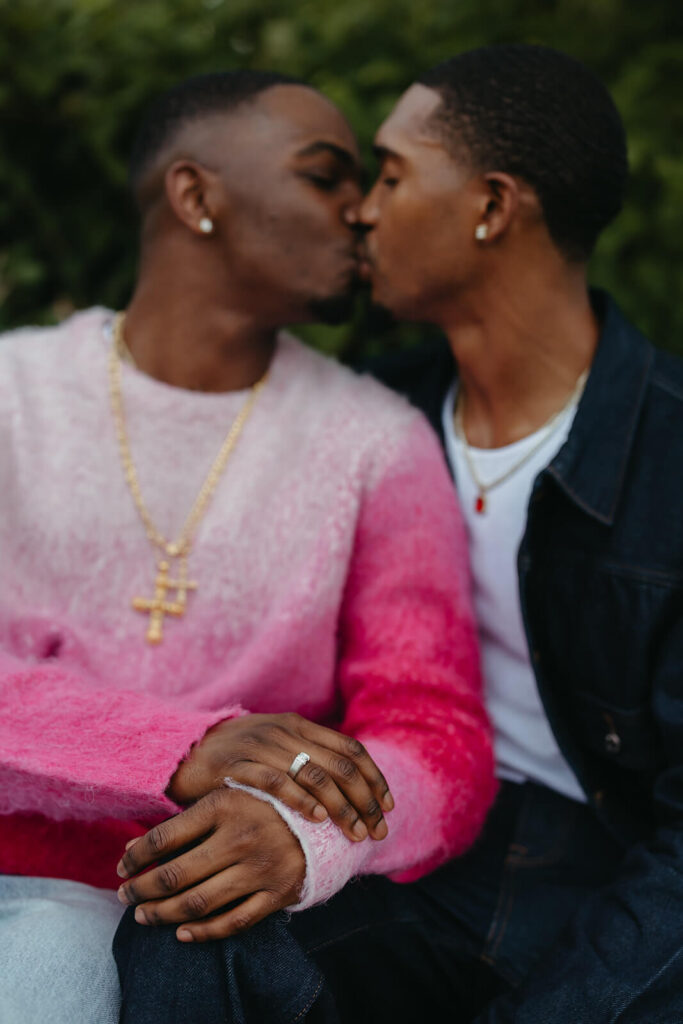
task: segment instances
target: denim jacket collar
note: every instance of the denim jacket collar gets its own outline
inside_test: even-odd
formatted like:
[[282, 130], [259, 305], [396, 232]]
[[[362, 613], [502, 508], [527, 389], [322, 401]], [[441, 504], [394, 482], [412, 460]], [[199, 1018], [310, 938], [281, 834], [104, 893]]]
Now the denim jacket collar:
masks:
[[[654, 349], [639, 331], [629, 324], [614, 302], [605, 292], [591, 291], [591, 300], [602, 326], [594, 360], [568, 439], [546, 470], [574, 503], [588, 514], [606, 525], [612, 525], [654, 356]], [[453, 361], [449, 346], [445, 345], [435, 356], [423, 395], [415, 397], [426, 413], [444, 444], [441, 412], [445, 395], [453, 379]]]
[[654, 349], [639, 332], [626, 321], [616, 305], [604, 292], [591, 292], [591, 297], [602, 326], [597, 349], [583, 395], [567, 440], [546, 470], [578, 507], [607, 526], [613, 523], [654, 356]]

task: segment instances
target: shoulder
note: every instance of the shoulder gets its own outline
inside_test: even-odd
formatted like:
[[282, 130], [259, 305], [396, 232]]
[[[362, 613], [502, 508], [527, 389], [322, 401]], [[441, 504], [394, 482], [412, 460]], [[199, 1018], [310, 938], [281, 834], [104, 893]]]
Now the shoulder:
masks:
[[657, 413], [662, 402], [671, 409], [680, 409], [683, 401], [683, 361], [678, 357], [658, 347], [627, 317], [608, 293], [594, 288], [591, 292], [591, 300], [601, 326], [600, 338], [591, 375], [599, 379], [601, 402], [619, 404], [620, 399], [637, 403], [639, 410], [642, 402], [645, 411]]
[[656, 489], [676, 493], [676, 506], [679, 506], [680, 498], [683, 494], [678, 469], [683, 463], [683, 361], [670, 353], [654, 349], [635, 440], [634, 452], [644, 475], [653, 474], [656, 478]]
[[389, 430], [413, 424], [420, 416], [406, 399], [393, 391], [363, 369], [351, 368], [309, 347], [290, 335], [286, 334], [281, 337], [281, 347], [288, 371], [296, 380], [300, 388], [309, 388], [307, 403], [310, 411], [319, 409], [341, 429], [352, 431], [372, 429]]
[[367, 360], [362, 366], [386, 385], [407, 398], [413, 405], [424, 413], [438, 437], [443, 441], [441, 418], [444, 399], [456, 376], [456, 366], [447, 340], [443, 337], [429, 339], [412, 348], [384, 354]]
[[652, 392], [660, 400], [666, 399], [671, 402], [672, 407], [677, 408], [683, 414], [683, 360], [669, 353], [659, 350], [655, 350], [650, 381]]
[[31, 378], [60, 376], [70, 365], [84, 345], [90, 346], [94, 337], [101, 337], [101, 331], [111, 314], [105, 309], [97, 307], [77, 313], [58, 325], [49, 327], [23, 327], [0, 335], [0, 382], [15, 379], [19, 382]]
[[421, 412], [404, 397], [396, 393], [366, 372], [360, 372], [340, 364], [335, 360], [309, 348], [288, 334], [281, 337], [281, 371], [285, 366], [290, 382], [292, 400], [316, 443], [329, 450], [334, 448], [340, 457], [357, 466], [365, 466], [364, 475], [373, 475], [408, 459], [418, 465], [423, 460], [442, 459], [437, 439]]
[[639, 421], [638, 450], [653, 466], [657, 464], [666, 465], [683, 458], [683, 361], [672, 354], [652, 347], [651, 362]]
[[624, 461], [620, 500], [615, 521], [617, 538], [624, 536], [629, 538], [628, 556], [632, 565], [654, 568], [669, 577], [673, 572], [680, 582], [683, 563], [683, 520], [680, 513], [683, 491], [680, 468], [683, 464], [683, 361], [670, 354], [652, 347], [649, 351], [649, 369], [632, 434], [625, 419], [623, 436], [632, 438], [628, 445], [628, 462]]

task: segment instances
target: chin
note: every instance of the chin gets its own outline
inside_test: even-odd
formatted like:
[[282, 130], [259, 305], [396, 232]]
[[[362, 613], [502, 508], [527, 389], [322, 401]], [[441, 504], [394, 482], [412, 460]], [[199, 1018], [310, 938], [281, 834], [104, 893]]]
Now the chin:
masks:
[[398, 317], [388, 306], [374, 300], [373, 298], [368, 308], [366, 315], [368, 327], [371, 332], [375, 334], [381, 334], [393, 328], [399, 321]]
[[373, 304], [386, 310], [391, 311], [397, 297], [391, 287], [387, 287], [387, 282], [385, 277], [379, 275], [375, 269], [368, 280], [370, 291], [371, 300]]
[[373, 284], [371, 292], [371, 301], [373, 309], [385, 315], [389, 315], [395, 319], [403, 316], [403, 310], [400, 309], [401, 303], [399, 297], [394, 294], [389, 290]]
[[355, 283], [343, 292], [325, 297], [310, 300], [308, 304], [309, 313], [314, 321], [332, 325], [345, 323], [352, 317], [355, 306], [356, 287]]
[[371, 294], [373, 306], [390, 315], [395, 321], [412, 321], [421, 322], [424, 318], [424, 305], [419, 294], [412, 295], [406, 291], [392, 287], [388, 287], [386, 282], [375, 280], [372, 284], [372, 290]]

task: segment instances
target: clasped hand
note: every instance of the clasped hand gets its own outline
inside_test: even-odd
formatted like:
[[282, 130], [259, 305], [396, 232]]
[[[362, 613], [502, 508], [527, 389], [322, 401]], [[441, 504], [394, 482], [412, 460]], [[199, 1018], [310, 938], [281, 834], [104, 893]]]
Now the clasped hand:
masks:
[[[225, 777], [273, 795], [310, 820], [320, 822], [329, 816], [351, 840], [382, 839], [388, 834], [383, 812], [393, 809], [393, 801], [385, 779], [360, 742], [293, 714], [255, 715], [225, 721], [212, 728], [179, 767], [166, 791], [175, 802], [192, 806], [130, 843], [118, 867], [119, 876], [128, 879], [118, 891], [121, 902], [137, 905], [135, 917], [142, 924], [183, 924], [176, 933], [181, 942], [223, 938], [249, 928], [272, 912], [297, 902], [305, 875], [305, 860], [298, 841], [273, 806], [245, 792], [224, 787]], [[293, 779], [286, 773], [295, 756], [304, 750], [311, 759]], [[139, 875], [159, 861], [164, 862]]]
[[[298, 900], [305, 873], [305, 860], [299, 842], [272, 806], [242, 791], [224, 788], [212, 792], [182, 813], [158, 825], [129, 845], [117, 869], [119, 876], [128, 879], [119, 889], [119, 899], [125, 904], [136, 905], [135, 917], [139, 924], [155, 925], [185, 923], [175, 934], [184, 942], [223, 938], [251, 927], [272, 912], [293, 904]], [[164, 861], [143, 874], [138, 874], [159, 861]]]
[[[383, 839], [388, 831], [382, 812], [393, 809], [393, 801], [386, 781], [372, 759], [358, 740], [312, 722], [295, 713], [282, 714], [254, 714], [221, 722], [208, 731], [175, 773], [166, 794], [178, 804], [189, 804], [222, 784], [225, 777], [270, 794], [312, 821], [322, 821], [329, 815], [350, 840], [363, 840], [369, 833], [374, 839]], [[287, 773], [294, 758], [302, 750], [310, 756], [310, 760], [292, 780]]]

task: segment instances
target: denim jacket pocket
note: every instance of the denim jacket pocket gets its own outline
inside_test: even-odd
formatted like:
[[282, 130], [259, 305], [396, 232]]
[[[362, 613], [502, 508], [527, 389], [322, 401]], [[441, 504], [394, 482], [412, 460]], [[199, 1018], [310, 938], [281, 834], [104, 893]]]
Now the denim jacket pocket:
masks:
[[582, 740], [592, 756], [603, 762], [628, 771], [648, 774], [654, 771], [657, 761], [657, 747], [658, 739], [656, 725], [650, 706], [646, 704], [629, 707], [620, 707], [600, 699], [584, 691], [575, 693], [577, 722]]

